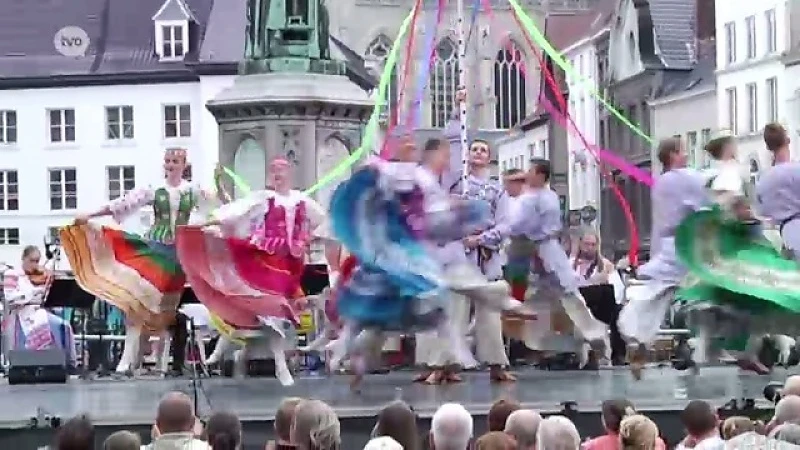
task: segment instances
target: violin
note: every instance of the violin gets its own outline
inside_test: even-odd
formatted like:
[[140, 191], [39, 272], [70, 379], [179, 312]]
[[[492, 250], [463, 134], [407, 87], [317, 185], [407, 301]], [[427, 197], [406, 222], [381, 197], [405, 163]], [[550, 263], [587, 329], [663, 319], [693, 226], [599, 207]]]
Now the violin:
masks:
[[36, 268], [30, 271], [25, 272], [28, 277], [33, 285], [38, 286], [46, 285], [52, 282], [53, 277], [53, 273], [42, 266], [37, 266]]

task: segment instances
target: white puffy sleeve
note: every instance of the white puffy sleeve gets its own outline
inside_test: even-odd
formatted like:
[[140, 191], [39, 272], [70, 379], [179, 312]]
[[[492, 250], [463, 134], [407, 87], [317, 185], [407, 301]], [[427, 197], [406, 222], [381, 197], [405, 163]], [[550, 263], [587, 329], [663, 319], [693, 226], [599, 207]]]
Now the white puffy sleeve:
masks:
[[414, 162], [404, 162], [375, 160], [371, 163], [378, 169], [381, 174], [381, 178], [380, 182], [383, 189], [399, 192], [409, 192], [413, 190], [417, 180], [417, 176], [418, 164]]
[[215, 210], [216, 208], [220, 207], [221, 203], [215, 193], [209, 190], [205, 189], [198, 185], [192, 185], [192, 194], [196, 201], [196, 213], [192, 215], [192, 219], [197, 218], [196, 220], [192, 220], [192, 222], [203, 222], [209, 218]]
[[213, 218], [219, 221], [224, 234], [230, 235], [235, 234], [244, 227], [249, 226], [258, 220], [263, 218], [267, 211], [267, 200], [274, 195], [273, 191], [266, 190], [264, 191], [256, 191], [245, 197], [222, 206], [212, 213]]
[[146, 187], [133, 189], [124, 195], [110, 202], [108, 206], [110, 212], [115, 221], [120, 223], [138, 213], [141, 208], [153, 202], [155, 197], [155, 189], [150, 186]]
[[306, 210], [309, 221], [309, 230], [312, 237], [320, 239], [331, 240], [332, 236], [330, 230], [328, 215], [325, 209], [317, 201], [306, 194], [302, 193], [302, 200], [306, 206]]
[[37, 287], [30, 283], [26, 275], [17, 269], [12, 269], [5, 272], [3, 276], [3, 289], [5, 298], [10, 304], [20, 306], [28, 304], [38, 304], [43, 303], [45, 286]]

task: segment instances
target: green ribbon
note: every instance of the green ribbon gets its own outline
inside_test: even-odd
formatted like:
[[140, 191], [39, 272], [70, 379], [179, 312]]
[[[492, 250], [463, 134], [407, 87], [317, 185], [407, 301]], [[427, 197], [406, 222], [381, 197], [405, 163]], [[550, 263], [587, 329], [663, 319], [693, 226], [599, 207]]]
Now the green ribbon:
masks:
[[579, 83], [603, 105], [607, 110], [635, 133], [641, 137], [651, 145], [655, 145], [656, 141], [646, 133], [635, 125], [608, 102], [600, 92], [595, 87], [592, 82], [582, 77], [559, 53], [548, 41], [544, 35], [538, 28], [533, 21], [525, 12], [517, 0], [508, 0], [516, 12], [529, 36], [536, 42], [558, 67], [562, 69], [569, 78]]

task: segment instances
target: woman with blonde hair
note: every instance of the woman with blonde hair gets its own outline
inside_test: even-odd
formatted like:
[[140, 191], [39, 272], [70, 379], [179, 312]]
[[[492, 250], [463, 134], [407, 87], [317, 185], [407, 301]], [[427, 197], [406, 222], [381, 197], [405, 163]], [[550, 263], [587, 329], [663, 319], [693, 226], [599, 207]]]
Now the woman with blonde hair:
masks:
[[663, 450], [666, 448], [663, 442], [659, 437], [659, 431], [655, 423], [645, 416], [637, 414], [626, 417], [621, 421], [619, 434], [621, 450]]

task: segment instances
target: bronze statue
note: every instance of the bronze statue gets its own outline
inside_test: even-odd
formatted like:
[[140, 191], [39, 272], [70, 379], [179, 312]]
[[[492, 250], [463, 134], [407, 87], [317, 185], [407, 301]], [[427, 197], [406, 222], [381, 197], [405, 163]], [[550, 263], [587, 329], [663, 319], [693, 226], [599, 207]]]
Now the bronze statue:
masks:
[[[326, 60], [330, 59], [329, 39], [329, 14], [324, 0], [248, 0], [245, 51], [245, 59], [253, 61], [279, 57], [302, 57]], [[289, 34], [290, 31], [306, 31], [307, 34]]]

